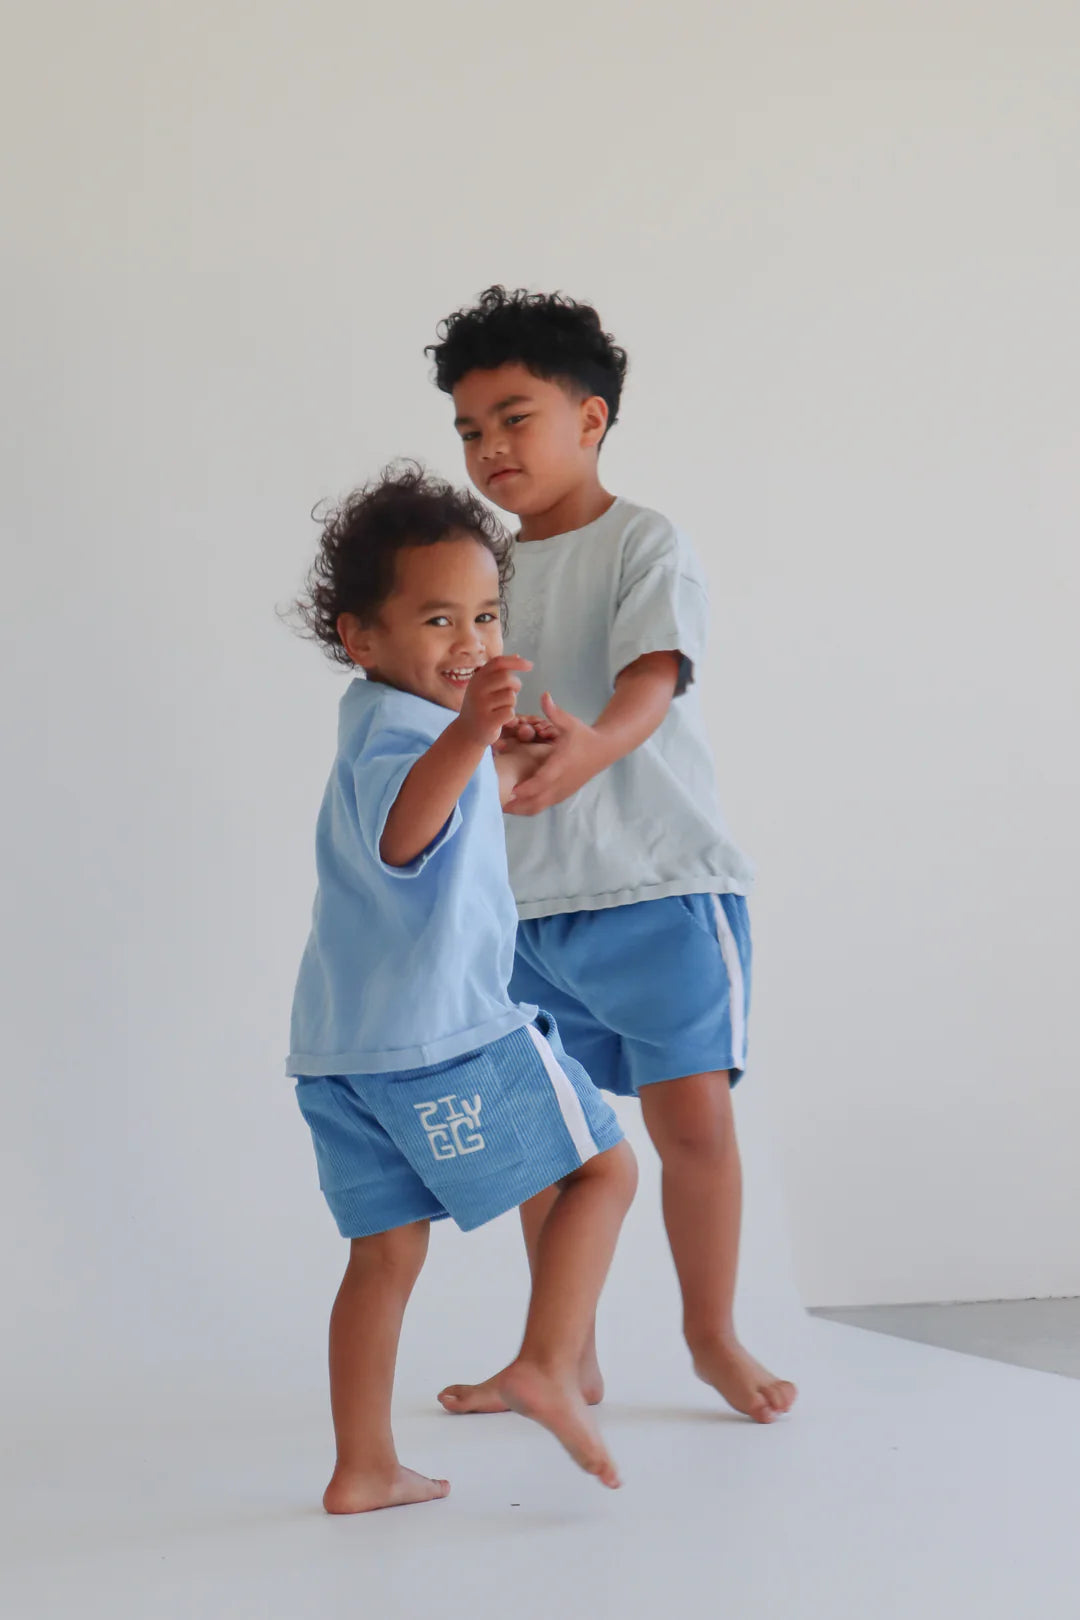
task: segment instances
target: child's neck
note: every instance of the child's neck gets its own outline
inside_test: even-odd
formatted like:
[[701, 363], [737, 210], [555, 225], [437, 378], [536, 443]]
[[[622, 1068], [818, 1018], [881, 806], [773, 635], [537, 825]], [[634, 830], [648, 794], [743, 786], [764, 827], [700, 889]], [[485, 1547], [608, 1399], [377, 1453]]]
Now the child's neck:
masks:
[[522, 542], [543, 540], [584, 527], [604, 514], [613, 504], [615, 497], [605, 490], [595, 476], [571, 490], [546, 511], [522, 517], [517, 539]]

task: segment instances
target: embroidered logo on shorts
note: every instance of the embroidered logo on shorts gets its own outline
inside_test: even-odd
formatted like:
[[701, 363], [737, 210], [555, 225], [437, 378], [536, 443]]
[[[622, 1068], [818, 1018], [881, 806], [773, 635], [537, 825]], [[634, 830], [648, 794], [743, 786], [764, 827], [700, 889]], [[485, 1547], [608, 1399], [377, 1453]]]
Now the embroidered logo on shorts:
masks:
[[451, 1094], [433, 1101], [414, 1105], [436, 1160], [444, 1160], [482, 1150], [486, 1144], [479, 1130], [481, 1099], [478, 1093], [471, 1101]]

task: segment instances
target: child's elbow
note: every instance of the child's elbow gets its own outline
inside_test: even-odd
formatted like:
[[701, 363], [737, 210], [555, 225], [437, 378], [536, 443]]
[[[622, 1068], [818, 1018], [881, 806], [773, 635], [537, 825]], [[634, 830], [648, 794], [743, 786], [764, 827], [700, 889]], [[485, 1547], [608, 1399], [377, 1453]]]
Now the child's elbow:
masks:
[[403, 868], [411, 863], [416, 857], [416, 853], [405, 847], [402, 841], [385, 832], [379, 844], [379, 855], [383, 864], [392, 868]]

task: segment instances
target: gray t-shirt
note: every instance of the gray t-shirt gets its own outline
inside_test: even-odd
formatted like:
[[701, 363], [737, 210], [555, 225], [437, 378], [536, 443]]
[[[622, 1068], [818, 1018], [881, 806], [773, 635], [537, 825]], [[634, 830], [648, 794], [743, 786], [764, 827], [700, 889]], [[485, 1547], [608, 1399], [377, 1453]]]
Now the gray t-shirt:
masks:
[[700, 566], [687, 540], [662, 515], [619, 498], [598, 520], [568, 534], [516, 545], [509, 595], [508, 650], [533, 661], [534, 669], [523, 677], [519, 713], [539, 713], [544, 689], [565, 709], [591, 725], [610, 701], [618, 673], [651, 651], [678, 651], [683, 661], [676, 698], [657, 733], [566, 801], [533, 817], [505, 816], [511, 881], [522, 919], [608, 908], [666, 896], [696, 893], [748, 893], [754, 869], [729, 838], [716, 798], [712, 758], [693, 679], [707, 642], [708, 603]]

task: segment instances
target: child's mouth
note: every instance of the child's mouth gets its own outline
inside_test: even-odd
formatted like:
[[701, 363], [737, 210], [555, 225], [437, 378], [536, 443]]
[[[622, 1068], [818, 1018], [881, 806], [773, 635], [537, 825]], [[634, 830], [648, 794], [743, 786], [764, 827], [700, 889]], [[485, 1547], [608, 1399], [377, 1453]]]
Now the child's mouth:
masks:
[[465, 689], [475, 672], [475, 668], [450, 669], [441, 672], [444, 679], [457, 689]]

